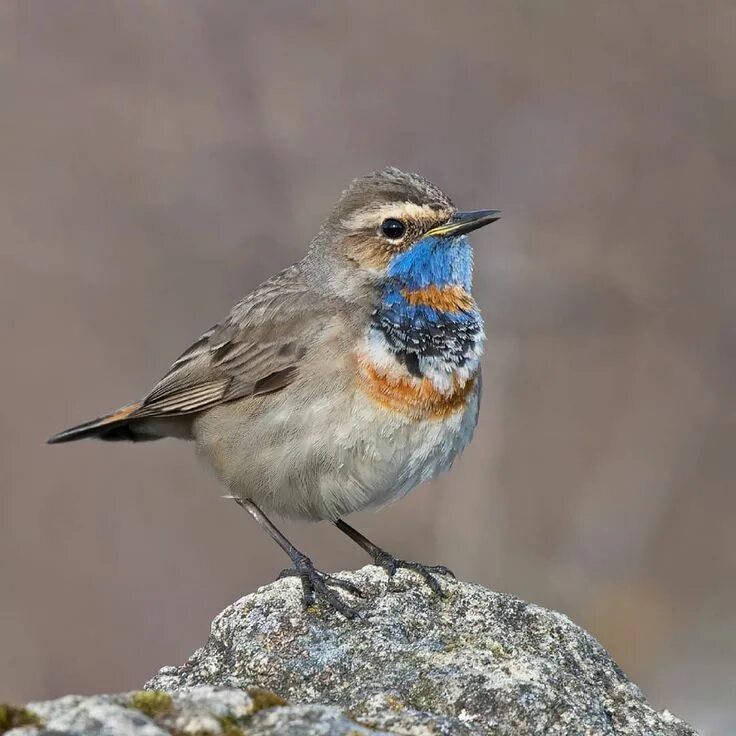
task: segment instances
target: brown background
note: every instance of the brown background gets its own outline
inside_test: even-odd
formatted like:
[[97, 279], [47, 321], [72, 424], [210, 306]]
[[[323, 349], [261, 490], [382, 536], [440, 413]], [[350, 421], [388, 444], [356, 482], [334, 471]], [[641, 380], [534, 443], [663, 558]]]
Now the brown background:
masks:
[[[299, 257], [333, 199], [353, 176], [390, 164], [423, 172], [467, 208], [501, 207], [505, 219], [477, 236], [476, 292], [489, 323], [484, 404], [476, 440], [453, 471], [386, 511], [356, 518], [356, 524], [402, 556], [446, 563], [461, 576], [564, 610], [598, 637], [659, 707], [669, 707], [711, 734], [733, 733], [736, 660], [735, 610], [736, 248], [736, 5], [731, 2], [320, 2], [70, 1], [4, 0], [0, 6], [0, 377], [4, 389], [0, 425], [0, 699], [41, 698], [68, 692], [132, 689], [163, 664], [179, 663], [205, 638], [210, 618], [234, 598], [270, 580], [286, 562], [278, 550], [220, 490], [185, 444], [43, 446], [47, 434], [139, 397], [187, 344], [265, 276]], [[295, 538], [327, 570], [364, 564], [359, 550], [325, 526], [286, 525]]]

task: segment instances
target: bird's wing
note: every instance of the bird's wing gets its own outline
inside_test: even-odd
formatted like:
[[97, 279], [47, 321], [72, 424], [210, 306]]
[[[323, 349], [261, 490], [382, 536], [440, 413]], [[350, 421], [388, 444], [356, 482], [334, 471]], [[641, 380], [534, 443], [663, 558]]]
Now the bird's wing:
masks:
[[196, 413], [221, 403], [280, 390], [293, 381], [310, 343], [326, 321], [330, 311], [325, 304], [287, 271], [264, 283], [236, 306], [225, 321], [208, 330], [176, 360], [166, 374], [126, 419], [165, 417]]

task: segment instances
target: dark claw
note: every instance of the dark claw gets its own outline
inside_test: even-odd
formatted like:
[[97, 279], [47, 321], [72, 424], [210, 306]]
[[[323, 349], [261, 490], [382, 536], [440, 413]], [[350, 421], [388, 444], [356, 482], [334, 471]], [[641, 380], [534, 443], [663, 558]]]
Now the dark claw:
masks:
[[386, 571], [389, 578], [393, 578], [397, 570], [397, 566], [400, 561], [387, 553], [382, 552], [374, 557], [374, 564], [375, 564], [381, 567]]
[[436, 574], [447, 576], [456, 579], [455, 573], [444, 565], [428, 566], [427, 569]]
[[391, 579], [394, 576], [397, 570], [402, 568], [411, 570], [419, 574], [431, 589], [433, 593], [441, 597], [447, 597], [447, 593], [444, 592], [436, 577], [438, 575], [443, 575], [455, 578], [454, 573], [446, 567], [442, 565], [431, 566], [416, 562], [410, 562], [396, 558], [386, 552], [382, 552], [373, 559], [375, 564], [384, 568]]
[[363, 591], [351, 582], [336, 577], [328, 574], [323, 574], [326, 584], [343, 589], [355, 596], [361, 598], [365, 598], [365, 595]]
[[[315, 574], [321, 577], [324, 582], [329, 586], [338, 587], [347, 591], [356, 597], [365, 598], [364, 592], [351, 582], [323, 572], [315, 570]], [[277, 579], [289, 577], [302, 577], [302, 574], [295, 568], [288, 568], [281, 571]]]
[[315, 603], [315, 598], [327, 604], [347, 618], [353, 619], [358, 615], [358, 611], [344, 602], [329, 586], [338, 587], [358, 597], [364, 597], [362, 591], [352, 583], [322, 572], [316, 569], [308, 557], [294, 559], [295, 567], [282, 570], [277, 579], [288, 577], [299, 577], [301, 581], [303, 590], [303, 604], [306, 609]]

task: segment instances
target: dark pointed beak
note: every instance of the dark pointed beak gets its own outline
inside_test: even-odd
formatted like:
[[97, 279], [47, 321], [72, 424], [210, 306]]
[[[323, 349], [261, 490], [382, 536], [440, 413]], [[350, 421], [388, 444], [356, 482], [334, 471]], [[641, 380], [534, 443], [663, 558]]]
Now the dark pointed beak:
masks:
[[500, 210], [477, 210], [479, 211], [456, 212], [447, 223], [436, 227], [425, 233], [425, 237], [429, 236], [436, 237], [454, 237], [468, 233], [498, 220], [501, 214]]

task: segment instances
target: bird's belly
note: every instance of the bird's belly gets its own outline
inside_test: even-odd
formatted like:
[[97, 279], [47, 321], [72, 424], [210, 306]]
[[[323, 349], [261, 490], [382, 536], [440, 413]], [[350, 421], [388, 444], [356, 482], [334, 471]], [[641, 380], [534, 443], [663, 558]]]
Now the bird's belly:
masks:
[[218, 407], [198, 421], [195, 430], [199, 451], [234, 495], [251, 498], [264, 509], [287, 517], [307, 519], [331, 519], [366, 508], [385, 504], [404, 495], [417, 485], [446, 469], [470, 440], [478, 416], [479, 384], [474, 381], [462, 404], [442, 413], [430, 412], [423, 417], [399, 411], [378, 401], [354, 382], [349, 390], [306, 396], [286, 390], [275, 400], [269, 396], [267, 411], [250, 410], [246, 418], [236, 404]]
[[424, 364], [424, 371], [413, 372], [388, 349], [380, 336], [370, 335], [358, 345], [355, 355], [354, 374], [354, 395], [351, 411], [353, 422], [337, 443], [351, 455], [351, 478], [358, 489], [367, 489], [366, 499], [357, 494], [355, 499], [362, 502], [354, 509], [385, 504], [404, 495], [417, 485], [447, 469], [471, 439], [477, 421], [480, 393], [480, 371], [476, 355], [461, 368], [439, 356]]
[[338, 437], [338, 443], [349, 458], [350, 469], [349, 476], [356, 490], [352, 497], [344, 500], [352, 503], [351, 511], [383, 505], [402, 497], [416, 486], [449, 468], [471, 439], [477, 420], [479, 397], [478, 387], [473, 383], [472, 390], [466, 394], [462, 404], [440, 414], [436, 411], [428, 411], [425, 416], [420, 417], [377, 402], [371, 395], [358, 394], [354, 406], [355, 423], [345, 428], [345, 435]]

